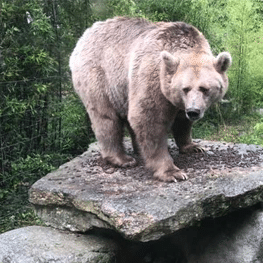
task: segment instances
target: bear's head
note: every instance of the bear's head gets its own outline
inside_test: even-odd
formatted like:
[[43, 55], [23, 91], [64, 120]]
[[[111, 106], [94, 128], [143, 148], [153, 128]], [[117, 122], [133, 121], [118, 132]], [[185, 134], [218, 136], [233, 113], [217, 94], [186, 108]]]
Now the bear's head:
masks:
[[160, 75], [161, 89], [164, 96], [174, 105], [180, 109], [185, 111], [187, 118], [192, 121], [202, 118], [206, 109], [212, 104], [222, 99], [228, 88], [228, 79], [226, 73], [231, 64], [231, 55], [227, 52], [220, 53], [216, 58], [209, 53], [203, 51], [188, 53], [176, 53], [173, 55], [166, 51], [161, 51], [161, 71]]

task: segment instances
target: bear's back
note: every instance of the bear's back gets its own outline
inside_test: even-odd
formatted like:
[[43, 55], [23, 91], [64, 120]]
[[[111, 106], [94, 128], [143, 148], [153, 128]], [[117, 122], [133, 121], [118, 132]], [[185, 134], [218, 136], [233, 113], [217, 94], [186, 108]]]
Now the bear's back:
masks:
[[[87, 61], [92, 64], [98, 64], [106, 63], [109, 61], [108, 57], [118, 56], [120, 61], [120, 55], [123, 59], [128, 54], [132, 44], [140, 36], [146, 32], [148, 32], [157, 27], [154, 24], [144, 19], [133, 18], [123, 17], [117, 17], [115, 18], [106, 20], [105, 22], [97, 22], [93, 24], [93, 26], [87, 29], [79, 40], [71, 56], [70, 63], [70, 67], [72, 71], [77, 70], [75, 69], [87, 63]], [[111, 62], [111, 67], [114, 66]]]
[[[91, 96], [87, 94], [95, 93], [99, 89], [107, 95], [112, 105], [121, 116], [127, 115], [128, 85], [128, 76], [130, 56], [130, 51], [134, 45], [135, 42], [144, 34], [146, 34], [157, 27], [156, 25], [144, 19], [121, 17], [116, 17], [118, 18], [109, 19], [104, 22], [97, 22], [91, 27], [87, 29], [79, 40], [70, 58], [70, 66], [72, 73], [74, 83], [87, 83], [87, 85], [73, 85], [84, 102], [88, 100], [82, 96]], [[98, 77], [100, 84], [94, 80], [92, 82], [92, 73], [94, 76], [94, 70], [98, 72]], [[88, 88], [89, 92], [84, 91]]]

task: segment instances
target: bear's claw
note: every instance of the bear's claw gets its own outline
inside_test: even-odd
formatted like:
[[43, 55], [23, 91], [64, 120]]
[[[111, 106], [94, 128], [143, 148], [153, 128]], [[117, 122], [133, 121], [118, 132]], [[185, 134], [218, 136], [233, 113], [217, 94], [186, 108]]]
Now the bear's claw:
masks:
[[205, 151], [200, 145], [193, 143], [188, 145], [182, 146], [180, 147], [179, 152], [184, 154], [189, 153], [204, 153]]
[[155, 178], [160, 181], [167, 182], [172, 182], [183, 181], [188, 179], [188, 177], [185, 173], [178, 169], [178, 170], [163, 172], [165, 173], [154, 173], [154, 178]]
[[199, 152], [204, 153], [205, 151], [201, 146], [197, 145], [196, 146], [194, 149], [194, 150], [197, 154]]

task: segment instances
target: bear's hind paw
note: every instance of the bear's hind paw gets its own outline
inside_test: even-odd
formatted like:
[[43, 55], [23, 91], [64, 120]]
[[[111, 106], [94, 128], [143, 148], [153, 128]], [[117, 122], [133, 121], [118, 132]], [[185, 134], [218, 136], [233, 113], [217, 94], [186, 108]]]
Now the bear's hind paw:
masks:
[[129, 156], [129, 161], [125, 162], [120, 166], [124, 168], [129, 167], [133, 167], [137, 165], [137, 161], [132, 157]]

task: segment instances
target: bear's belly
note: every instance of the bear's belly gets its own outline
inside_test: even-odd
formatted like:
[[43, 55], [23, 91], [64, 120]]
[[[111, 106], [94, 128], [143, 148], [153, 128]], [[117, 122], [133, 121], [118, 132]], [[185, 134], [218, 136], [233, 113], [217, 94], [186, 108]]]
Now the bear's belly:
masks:
[[108, 93], [108, 95], [110, 102], [111, 103], [113, 107], [120, 116], [120, 117], [124, 118], [127, 117], [128, 111], [128, 96], [127, 85], [117, 86], [118, 85], [113, 85], [109, 88]]

